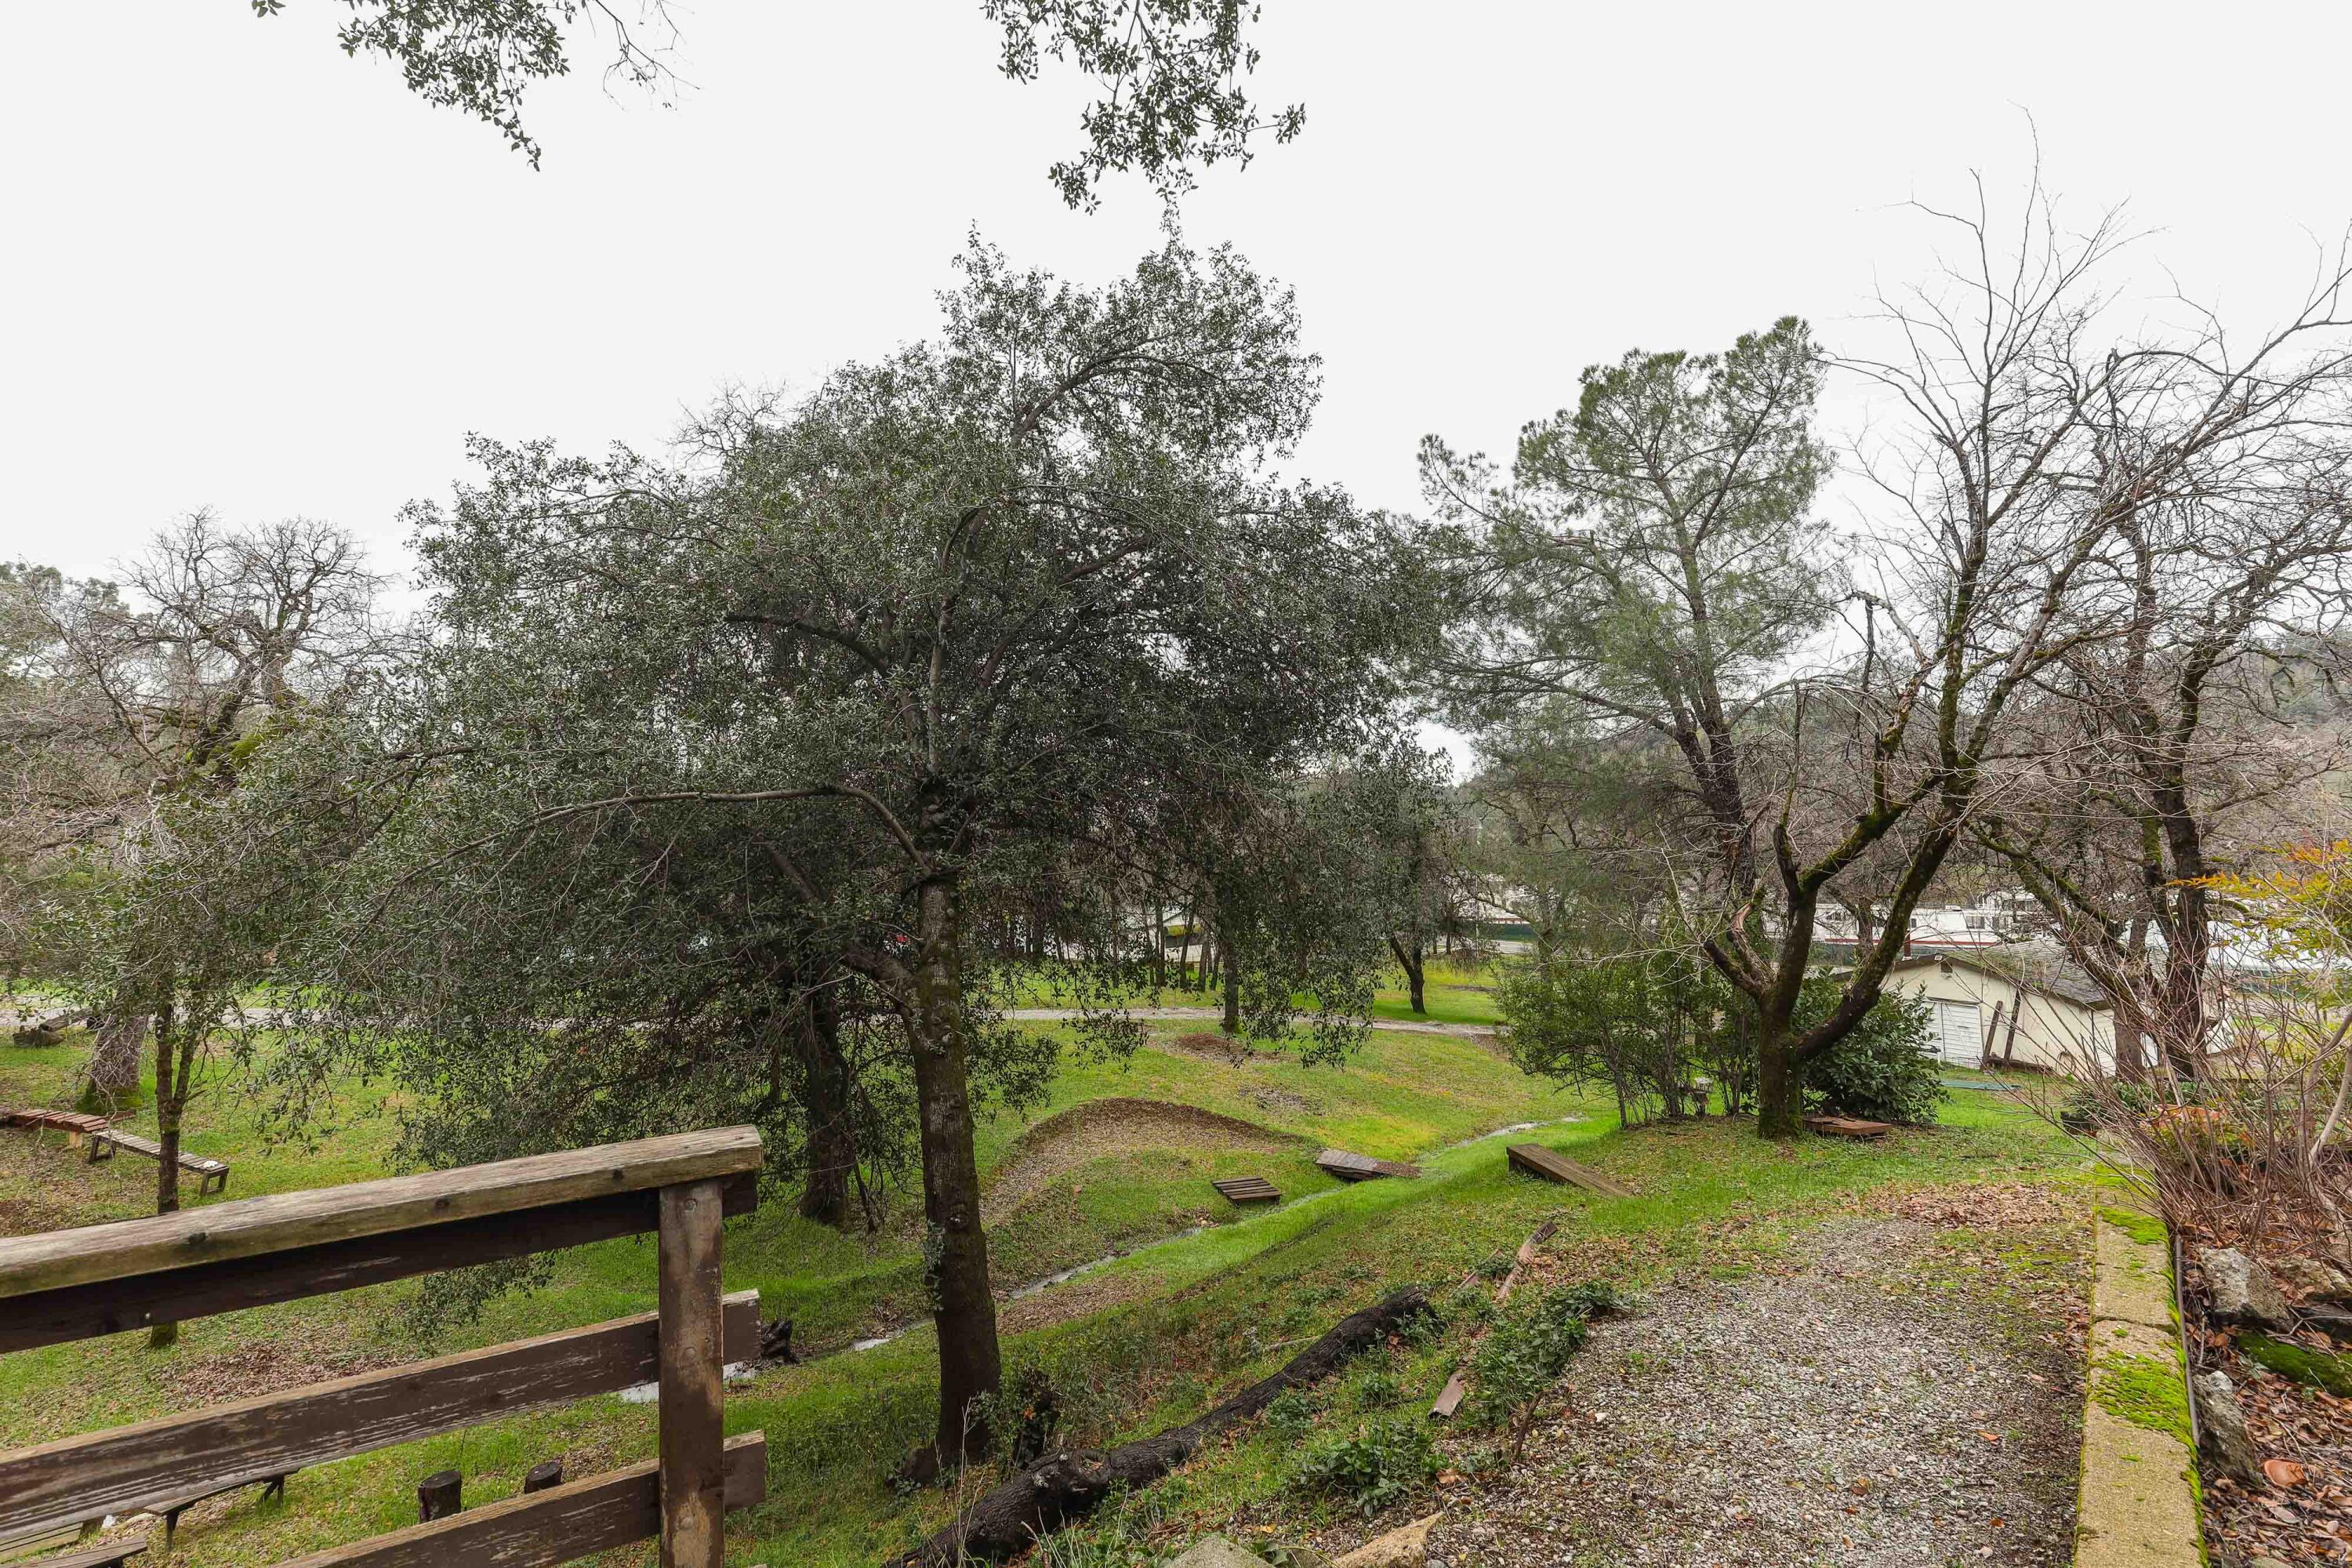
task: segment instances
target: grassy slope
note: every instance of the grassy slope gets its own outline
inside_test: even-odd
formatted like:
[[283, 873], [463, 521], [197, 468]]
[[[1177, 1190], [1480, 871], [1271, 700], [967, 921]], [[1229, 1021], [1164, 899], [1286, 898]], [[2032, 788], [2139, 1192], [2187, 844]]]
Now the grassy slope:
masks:
[[[1767, 1253], [1780, 1236], [1871, 1186], [2057, 1170], [2074, 1157], [2041, 1123], [1987, 1095], [1957, 1096], [1940, 1131], [1900, 1133], [1885, 1145], [1767, 1149], [1719, 1124], [1683, 1131], [1615, 1132], [1601, 1117], [1531, 1135], [1624, 1174], [1643, 1195], [1605, 1204], [1505, 1173], [1499, 1140], [1433, 1155], [1423, 1181], [1336, 1188], [1307, 1162], [1323, 1141], [1381, 1155], [1413, 1155], [1499, 1124], [1559, 1115], [1573, 1106], [1471, 1043], [1387, 1033], [1340, 1073], [1275, 1059], [1236, 1067], [1151, 1048], [1124, 1065], [1074, 1063], [1030, 1118], [1001, 1116], [982, 1130], [982, 1165], [996, 1165], [1033, 1119], [1107, 1094], [1182, 1100], [1302, 1135], [1297, 1154], [1122, 1153], [1069, 1171], [994, 1235], [1000, 1279], [1026, 1279], [1221, 1211], [1203, 1183], [1233, 1167], [1262, 1171], [1301, 1202], [1142, 1251], [1040, 1298], [1056, 1321], [1008, 1336], [1013, 1364], [1044, 1364], [1065, 1392], [1078, 1440], [1118, 1439], [1185, 1417], [1294, 1352], [1297, 1343], [1395, 1283], [1442, 1283], [1517, 1241], [1547, 1213], [1570, 1219], [1554, 1248], [1572, 1272], [1634, 1282], [1701, 1258], [1722, 1268]], [[929, 1426], [929, 1335], [920, 1328], [886, 1347], [767, 1374], [730, 1399], [731, 1429], [764, 1428], [772, 1452], [771, 1500], [736, 1526], [735, 1562], [867, 1563], [937, 1525], [950, 1503], [936, 1492], [900, 1500], [878, 1484], [880, 1469]], [[228, 1396], [253, 1380], [414, 1354], [391, 1311], [404, 1287], [192, 1322], [180, 1351], [155, 1357], [132, 1336], [0, 1358], [0, 1442], [26, 1442]], [[261, 1563], [408, 1521], [416, 1477], [448, 1465], [462, 1469], [474, 1503], [510, 1494], [531, 1462], [562, 1453], [574, 1475], [651, 1452], [654, 1412], [604, 1398], [298, 1475], [283, 1508], [241, 1496], [183, 1527], [182, 1552], [205, 1563]], [[873, 1245], [804, 1225], [776, 1201], [729, 1231], [729, 1286], [755, 1286], [819, 1342], [914, 1310], [912, 1237], [892, 1233]], [[621, 1241], [562, 1256], [550, 1289], [503, 1300], [450, 1343], [483, 1342], [650, 1307], [650, 1247]], [[366, 1121], [323, 1163], [259, 1148], [226, 1100], [196, 1146], [236, 1160], [240, 1193], [374, 1174], [384, 1124]], [[1268, 1504], [1294, 1448], [1254, 1434], [1155, 1491], [1153, 1506], [1213, 1519]], [[0, 1183], [69, 1172], [59, 1196], [91, 1219], [137, 1211], [152, 1168], [125, 1162], [92, 1172], [13, 1133]], [[73, 1051], [0, 1053], [0, 1102], [61, 1079]], [[1393, 1356], [1408, 1398], [1433, 1394], [1452, 1354], [1442, 1347]], [[1333, 1423], [1352, 1418], [1352, 1394], [1327, 1394]]]
[[[1315, 1148], [1330, 1142], [1380, 1156], [1403, 1155], [1500, 1124], [1559, 1114], [1560, 1097], [1468, 1041], [1375, 1033], [1353, 1065], [1338, 1070], [1261, 1058], [1239, 1067], [1148, 1047], [1126, 1063], [1073, 1060], [1040, 1106], [985, 1121], [979, 1140], [983, 1173], [996, 1166], [1028, 1125], [1080, 1102], [1114, 1095], [1196, 1104], [1298, 1137], [1297, 1152], [1278, 1156], [1208, 1148], [1122, 1154], [1073, 1171], [998, 1227], [992, 1240], [998, 1279], [1015, 1285], [1195, 1224], [1239, 1217], [1206, 1186], [1211, 1178], [1256, 1172], [1296, 1194], [1336, 1184], [1311, 1165]], [[186, 1406], [189, 1384], [230, 1380], [195, 1370], [209, 1360], [236, 1364], [257, 1342], [287, 1346], [278, 1363], [305, 1360], [331, 1371], [357, 1356], [401, 1357], [411, 1346], [395, 1310], [415, 1289], [403, 1285], [193, 1322], [172, 1356], [149, 1356], [137, 1335], [0, 1358], [0, 1442], [28, 1442]], [[905, 1219], [871, 1238], [800, 1221], [786, 1197], [772, 1196], [760, 1212], [730, 1226], [728, 1284], [761, 1290], [765, 1312], [793, 1317], [802, 1343], [822, 1346], [908, 1321], [922, 1313], [919, 1237]], [[380, 1091], [346, 1089], [340, 1131], [318, 1151], [267, 1144], [248, 1108], [225, 1089], [199, 1103], [187, 1146], [232, 1162], [231, 1197], [354, 1181], [386, 1173], [396, 1101]], [[98, 1167], [82, 1164], [56, 1137], [0, 1132], [0, 1221], [11, 1231], [93, 1223], [152, 1212], [154, 1165], [127, 1154]], [[436, 1348], [460, 1348], [651, 1309], [650, 1242], [626, 1239], [560, 1255], [547, 1289], [494, 1301], [480, 1321], [448, 1333]], [[0, 1103], [67, 1103], [81, 1047], [35, 1050], [0, 1046]], [[152, 1132], [152, 1113], [128, 1123]]]

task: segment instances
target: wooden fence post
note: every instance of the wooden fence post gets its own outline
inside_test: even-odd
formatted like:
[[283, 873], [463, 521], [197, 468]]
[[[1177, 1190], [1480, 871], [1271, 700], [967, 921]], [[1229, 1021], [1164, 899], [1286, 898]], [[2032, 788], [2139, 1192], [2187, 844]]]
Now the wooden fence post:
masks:
[[707, 1180], [661, 1188], [658, 1235], [660, 1553], [660, 1568], [723, 1568], [723, 1338], [720, 1279], [722, 1195], [720, 1182]]
[[428, 1522], [456, 1514], [462, 1510], [462, 1480], [459, 1471], [446, 1469], [428, 1476], [417, 1488], [420, 1522]]
[[562, 1485], [564, 1479], [563, 1464], [560, 1458], [537, 1464], [526, 1474], [520, 1490], [526, 1495]]

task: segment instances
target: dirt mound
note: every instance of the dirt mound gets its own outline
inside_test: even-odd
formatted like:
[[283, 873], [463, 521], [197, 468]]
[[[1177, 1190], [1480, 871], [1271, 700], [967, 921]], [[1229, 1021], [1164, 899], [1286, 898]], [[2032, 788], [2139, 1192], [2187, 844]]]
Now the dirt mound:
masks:
[[1236, 1067], [1253, 1059], [1278, 1059], [1283, 1053], [1253, 1046], [1244, 1037], [1210, 1031], [1193, 1031], [1170, 1037], [1162, 1037], [1154, 1042], [1163, 1049]]
[[1024, 1131], [992, 1181], [983, 1200], [983, 1221], [994, 1224], [1058, 1176], [1096, 1159], [1147, 1149], [1208, 1147], [1250, 1149], [1270, 1153], [1294, 1152], [1306, 1140], [1193, 1106], [1118, 1096], [1090, 1101], [1047, 1118]]

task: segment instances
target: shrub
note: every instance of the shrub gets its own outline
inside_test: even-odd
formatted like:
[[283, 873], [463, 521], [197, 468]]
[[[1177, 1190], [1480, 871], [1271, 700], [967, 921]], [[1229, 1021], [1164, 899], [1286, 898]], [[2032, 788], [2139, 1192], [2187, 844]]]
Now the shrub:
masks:
[[1415, 1413], [1409, 1412], [1369, 1421], [1356, 1435], [1328, 1439], [1307, 1450], [1292, 1480], [1296, 1489], [1307, 1494], [1345, 1497], [1369, 1517], [1433, 1480], [1442, 1466], [1426, 1422]]
[[[1838, 1044], [1803, 1066], [1803, 1083], [1809, 1098], [1830, 1113], [1898, 1123], [1930, 1123], [1945, 1093], [1941, 1085], [1942, 1063], [1929, 1049], [1932, 1012], [1927, 1001], [1915, 995], [1887, 993]], [[1809, 981], [1793, 1023], [1801, 1029], [1826, 1016], [1836, 1000], [1836, 982]]]
[[1501, 1310], [1471, 1361], [1475, 1394], [1471, 1415], [1472, 1423], [1491, 1426], [1504, 1426], [1557, 1383], [1573, 1354], [1585, 1343], [1588, 1319], [1593, 1310], [1592, 1297], [1580, 1288], [1518, 1296]]
[[1264, 1414], [1264, 1420], [1270, 1432], [1294, 1442], [1303, 1436], [1314, 1425], [1318, 1413], [1318, 1403], [1309, 1395], [1297, 1389], [1283, 1392], [1270, 1402]]

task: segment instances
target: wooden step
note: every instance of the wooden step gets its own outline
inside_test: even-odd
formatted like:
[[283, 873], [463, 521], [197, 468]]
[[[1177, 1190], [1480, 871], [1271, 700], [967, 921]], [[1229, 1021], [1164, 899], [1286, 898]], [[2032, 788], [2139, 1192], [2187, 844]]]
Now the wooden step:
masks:
[[1230, 1201], [1237, 1205], [1259, 1202], [1275, 1202], [1279, 1200], [1281, 1194], [1268, 1180], [1260, 1175], [1212, 1182], [1214, 1188]]
[[1404, 1163], [1382, 1161], [1336, 1149], [1326, 1148], [1316, 1157], [1316, 1163], [1325, 1171], [1344, 1180], [1354, 1182], [1384, 1177], [1416, 1179], [1423, 1173], [1418, 1166]]
[[0, 1111], [0, 1124], [42, 1130], [65, 1131], [70, 1147], [80, 1148], [90, 1136], [107, 1131], [110, 1124], [107, 1117], [74, 1111], [22, 1108]]
[[1635, 1196], [1632, 1189], [1598, 1171], [1568, 1159], [1545, 1146], [1530, 1143], [1509, 1145], [1506, 1152], [1509, 1167], [1557, 1183], [1574, 1185], [1600, 1195], [1613, 1197]]
[[1885, 1136], [1893, 1130], [1892, 1124], [1868, 1120], [1816, 1114], [1805, 1116], [1804, 1121], [1808, 1128], [1818, 1134], [1860, 1140], [1871, 1140]]

